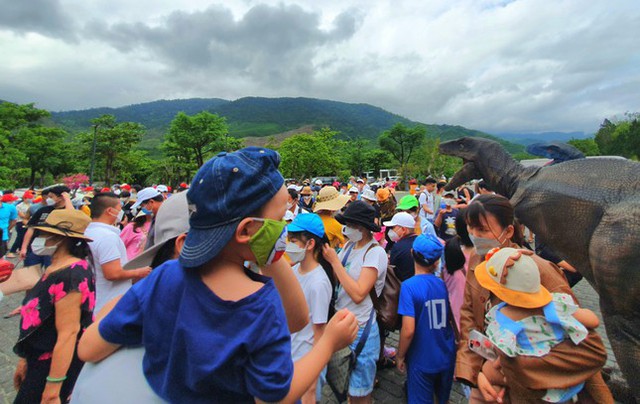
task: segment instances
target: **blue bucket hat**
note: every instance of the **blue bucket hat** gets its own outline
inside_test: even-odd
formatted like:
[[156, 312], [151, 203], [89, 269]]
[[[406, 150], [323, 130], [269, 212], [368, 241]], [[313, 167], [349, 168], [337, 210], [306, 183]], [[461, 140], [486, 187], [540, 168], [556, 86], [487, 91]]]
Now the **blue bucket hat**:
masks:
[[323, 238], [325, 234], [325, 231], [323, 223], [321, 219], [317, 214], [310, 213], [302, 214], [302, 213], [297, 215], [293, 221], [287, 227], [288, 232], [301, 232], [305, 231], [310, 233], [320, 238]]
[[428, 234], [423, 234], [415, 238], [413, 245], [413, 251], [423, 256], [426, 262], [430, 265], [434, 264], [438, 259], [440, 259], [444, 250], [444, 247], [441, 241], [436, 237], [432, 235]]
[[231, 239], [240, 221], [254, 213], [267, 203], [283, 187], [284, 179], [278, 169], [280, 158], [278, 153], [270, 149], [255, 147], [248, 147], [232, 153], [222, 152], [205, 163], [197, 172], [187, 193], [190, 215], [190, 228], [180, 255], [180, 264], [187, 269], [200, 266], [214, 258]]

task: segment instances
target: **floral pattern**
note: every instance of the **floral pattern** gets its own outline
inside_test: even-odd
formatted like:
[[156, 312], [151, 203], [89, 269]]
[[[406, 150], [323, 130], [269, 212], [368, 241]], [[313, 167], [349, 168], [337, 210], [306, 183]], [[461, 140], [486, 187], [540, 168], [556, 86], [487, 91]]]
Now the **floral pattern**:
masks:
[[39, 309], [39, 298], [37, 297], [32, 299], [25, 304], [21, 307], [21, 311], [22, 323], [21, 327], [24, 331], [32, 327], [36, 327], [40, 325], [41, 321]]
[[51, 296], [52, 300], [54, 304], [58, 302], [60, 300], [68, 294], [64, 291], [64, 286], [66, 286], [62, 283], [57, 283], [59, 284], [54, 284], [49, 287], [48, 291]]
[[94, 291], [90, 290], [88, 279], [85, 279], [84, 281], [79, 284], [79, 289], [81, 293], [82, 297], [81, 303], [85, 304], [85, 301], [88, 301], [88, 306], [90, 310], [93, 310], [95, 306], [95, 300], [96, 300]]

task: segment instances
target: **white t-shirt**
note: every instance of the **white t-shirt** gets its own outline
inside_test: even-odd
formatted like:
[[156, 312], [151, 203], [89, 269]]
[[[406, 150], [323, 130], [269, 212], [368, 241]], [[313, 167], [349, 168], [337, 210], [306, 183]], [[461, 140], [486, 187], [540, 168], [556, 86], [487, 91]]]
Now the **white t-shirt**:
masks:
[[114, 297], [123, 294], [130, 288], [132, 284], [130, 279], [115, 281], [110, 281], [105, 278], [102, 269], [103, 264], [119, 259], [122, 266], [126, 264], [127, 260], [126, 249], [124, 244], [120, 238], [120, 229], [103, 223], [91, 222], [85, 231], [85, 235], [93, 240], [89, 245], [93, 258], [93, 262], [95, 267], [96, 287], [96, 303], [94, 311], [96, 313], [109, 301]]
[[306, 355], [313, 348], [313, 324], [323, 324], [328, 322], [328, 311], [330, 304], [332, 294], [331, 283], [323, 268], [319, 265], [309, 273], [304, 274], [300, 274], [299, 270], [300, 264], [296, 264], [293, 268], [294, 273], [299, 281], [309, 309], [309, 322], [303, 329], [298, 332], [291, 335], [291, 345], [292, 359], [294, 362]]
[[434, 214], [432, 213], [430, 214], [424, 211], [424, 205], [427, 205], [427, 208], [434, 212], [434, 197], [432, 193], [425, 191], [420, 194], [419, 199], [420, 208], [419, 212], [420, 216], [429, 220], [434, 220]]
[[[357, 281], [359, 278], [363, 267], [370, 267], [374, 268], [378, 271], [378, 275], [375, 285], [376, 294], [379, 296], [383, 289], [387, 270], [388, 258], [384, 249], [375, 242], [377, 241], [373, 240], [361, 248], [353, 248], [348, 257], [345, 267], [349, 276]], [[352, 312], [356, 317], [360, 325], [364, 325], [368, 320], [373, 307], [373, 303], [368, 292], [365, 298], [360, 304], [356, 304], [346, 292], [342, 286], [340, 286], [338, 292], [336, 303], [336, 310], [340, 310], [346, 308]], [[349, 246], [347, 245], [339, 254], [339, 258], [342, 260]], [[374, 243], [376, 244], [367, 252], [369, 246]]]

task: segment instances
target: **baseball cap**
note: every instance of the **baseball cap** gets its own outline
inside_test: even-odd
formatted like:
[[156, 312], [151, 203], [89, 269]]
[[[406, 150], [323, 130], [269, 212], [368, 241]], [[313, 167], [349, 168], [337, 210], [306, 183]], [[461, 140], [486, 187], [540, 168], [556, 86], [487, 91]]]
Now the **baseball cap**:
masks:
[[23, 195], [23, 199], [33, 199], [34, 197], [34, 195], [32, 191], [28, 190], [29, 191], [25, 191]]
[[141, 190], [141, 191], [137, 193], [137, 198], [136, 202], [132, 205], [131, 210], [135, 209], [148, 200], [149, 200], [159, 195], [162, 195], [160, 191], [152, 187], [148, 187]]
[[315, 181], [315, 185], [321, 185], [323, 184], [321, 180], [319, 180], [319, 179]]
[[441, 241], [436, 237], [432, 235], [428, 234], [423, 234], [415, 238], [412, 248], [414, 252], [418, 253], [423, 256], [426, 262], [430, 265], [435, 263], [442, 255], [444, 247]]
[[404, 212], [399, 212], [393, 216], [391, 221], [383, 222], [384, 226], [390, 227], [399, 226], [407, 228], [411, 228], [411, 229], [415, 227], [415, 220], [411, 214]]
[[364, 180], [362, 178], [358, 178], [356, 182], [359, 183], [364, 183]]
[[154, 245], [145, 250], [122, 267], [125, 269], [132, 269], [149, 266], [153, 261], [159, 250], [170, 240], [180, 235], [189, 231], [189, 211], [187, 201], [186, 193], [182, 192], [166, 200], [161, 206], [155, 219], [154, 232]]
[[325, 235], [325, 231], [323, 223], [321, 218], [317, 214], [311, 213], [306, 214], [298, 214], [295, 218], [292, 223], [287, 226], [288, 232], [300, 232], [305, 231], [315, 235], [320, 238], [321, 238]]
[[349, 193], [359, 193], [359, 191], [357, 187], [352, 187], [349, 189]]
[[222, 152], [205, 163], [197, 172], [187, 193], [187, 199], [191, 213], [189, 221], [190, 229], [180, 256], [180, 262], [184, 268], [198, 267], [214, 258], [231, 239], [240, 221], [255, 212], [263, 206], [280, 190], [284, 183], [284, 178], [278, 170], [280, 159], [279, 153], [266, 148], [248, 147], [231, 153]]
[[167, 186], [161, 184], [156, 187], [156, 190], [162, 193], [168, 192], [169, 190]]
[[402, 210], [404, 211], [419, 207], [419, 202], [417, 198], [415, 196], [411, 195], [407, 195], [403, 197], [402, 197], [399, 202], [396, 208], [398, 210]]

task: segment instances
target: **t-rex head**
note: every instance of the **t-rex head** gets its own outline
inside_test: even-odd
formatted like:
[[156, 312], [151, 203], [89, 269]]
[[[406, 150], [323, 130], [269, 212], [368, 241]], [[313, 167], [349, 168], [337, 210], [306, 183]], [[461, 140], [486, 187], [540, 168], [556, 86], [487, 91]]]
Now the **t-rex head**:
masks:
[[465, 137], [458, 139], [445, 142], [439, 145], [439, 152], [446, 155], [463, 158], [464, 166], [456, 173], [445, 187], [445, 190], [451, 190], [471, 180], [483, 178], [479, 171], [476, 162], [484, 149], [488, 148], [495, 143], [487, 139], [472, 137]]

